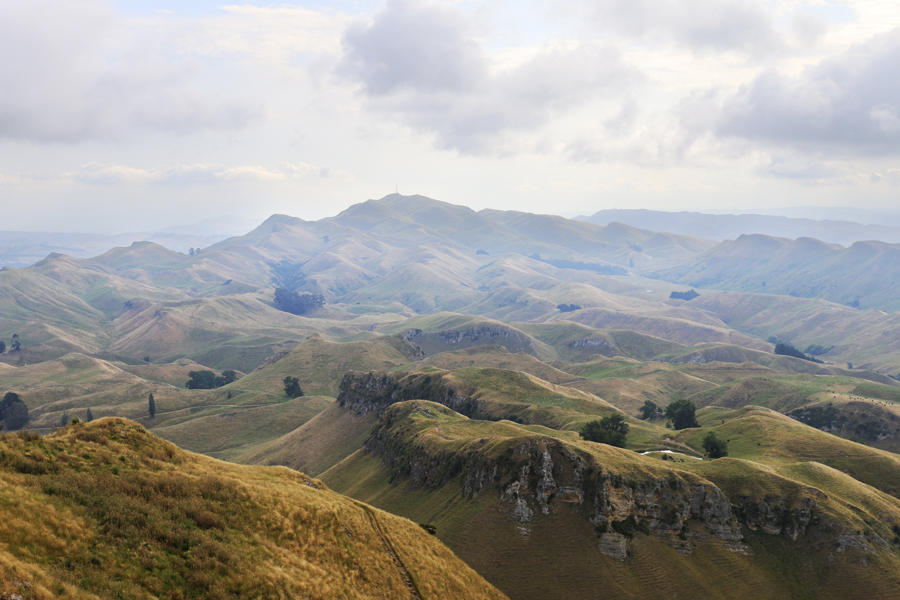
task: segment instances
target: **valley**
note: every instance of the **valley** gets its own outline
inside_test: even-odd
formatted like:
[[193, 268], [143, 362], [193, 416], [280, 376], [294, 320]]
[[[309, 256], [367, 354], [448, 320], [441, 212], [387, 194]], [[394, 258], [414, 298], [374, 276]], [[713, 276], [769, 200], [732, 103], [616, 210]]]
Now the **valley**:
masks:
[[[475, 210], [418, 196], [393, 194], [314, 222], [276, 214], [252, 231], [187, 254], [142, 241], [88, 258], [51, 254], [31, 266], [0, 269], [0, 338], [9, 342], [0, 359], [0, 393], [14, 392], [28, 409], [24, 429], [0, 436], [4, 507], [28, 516], [0, 526], [0, 574], [35, 597], [153, 596], [179, 587], [237, 597], [255, 580], [271, 594], [329, 597], [512, 598], [893, 598], [900, 587], [900, 336], [894, 285], [897, 246], [887, 243], [837, 244], [751, 235], [725, 241], [513, 211]], [[134, 550], [118, 510], [133, 511], [150, 539], [142, 569], [126, 566], [123, 557]], [[583, 439], [586, 424], [609, 419], [628, 427], [622, 447]], [[310, 300], [308, 309], [287, 312], [275, 295], [279, 289]], [[692, 423], [679, 429], [667, 406], [690, 404]], [[220, 380], [210, 389], [189, 389], [185, 383], [204, 370]], [[86, 501], [102, 482], [116, 493], [104, 505]], [[727, 444], [726, 456], [714, 458], [705, 445], [709, 435]], [[100, 581], [100, 564], [117, 570], [117, 589]], [[187, 501], [199, 488], [212, 490], [203, 506]], [[65, 547], [78, 552], [73, 567], [60, 567]], [[160, 493], [184, 499], [150, 510]], [[774, 351], [787, 343], [813, 361]], [[236, 568], [234, 556], [246, 553], [254, 559]], [[687, 300], [671, 294], [692, 289], [698, 294]]]

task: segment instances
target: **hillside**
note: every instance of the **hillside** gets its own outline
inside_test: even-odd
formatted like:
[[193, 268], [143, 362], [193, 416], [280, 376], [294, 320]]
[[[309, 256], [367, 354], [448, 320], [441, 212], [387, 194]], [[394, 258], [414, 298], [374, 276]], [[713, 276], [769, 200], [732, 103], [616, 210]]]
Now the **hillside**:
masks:
[[85, 425], [72, 425], [48, 437], [8, 434], [0, 437], [0, 496], [5, 516], [0, 522], [0, 595], [27, 599], [121, 597], [245, 598], [250, 597], [359, 598], [497, 598], [504, 597], [418, 525], [334, 493], [316, 480], [283, 468], [240, 467], [186, 452], [151, 435], [134, 423], [118, 419], [106, 419]]
[[680, 266], [656, 271], [654, 276], [700, 288], [716, 288], [823, 299], [860, 308], [872, 308], [895, 311], [900, 309], [900, 245], [873, 241], [856, 242], [848, 247], [829, 244], [810, 238], [791, 240], [754, 234], [740, 236], [736, 240], [723, 242]]
[[760, 234], [793, 239], [807, 237], [844, 245], [850, 245], [857, 241], [878, 240], [890, 243], [900, 243], [900, 227], [885, 225], [862, 224], [843, 220], [827, 220], [758, 214], [714, 214], [695, 212], [670, 212], [636, 209], [600, 210], [591, 216], [580, 217], [580, 220], [602, 225], [618, 222], [635, 227], [655, 231], [661, 231], [722, 241], [736, 238], [745, 234]]
[[[900, 513], [900, 500], [838, 472], [813, 462], [786, 463], [776, 471], [760, 463], [731, 459], [701, 461], [691, 458], [664, 460], [589, 442], [552, 429], [470, 419], [440, 404], [415, 400], [389, 405], [363, 447], [324, 473], [321, 477], [335, 488], [395, 512], [436, 525], [439, 536], [463, 558], [513, 598], [594, 598], [600, 588], [606, 598], [695, 597], [699, 594], [714, 598], [800, 597], [841, 598], [850, 590], [868, 597], [889, 598], [900, 582], [896, 577], [900, 552], [890, 541]], [[823, 439], [831, 436], [810, 430]]]

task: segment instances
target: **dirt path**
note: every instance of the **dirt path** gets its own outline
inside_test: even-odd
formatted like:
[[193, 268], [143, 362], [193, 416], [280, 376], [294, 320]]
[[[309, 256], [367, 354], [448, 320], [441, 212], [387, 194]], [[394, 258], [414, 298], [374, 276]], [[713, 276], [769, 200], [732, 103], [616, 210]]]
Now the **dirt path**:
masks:
[[382, 529], [374, 513], [371, 508], [363, 504], [359, 504], [366, 514], [374, 530], [379, 537], [386, 551], [394, 563], [401, 578], [410, 592], [410, 595], [417, 600], [424, 600], [409, 571], [396, 551], [388, 538]]

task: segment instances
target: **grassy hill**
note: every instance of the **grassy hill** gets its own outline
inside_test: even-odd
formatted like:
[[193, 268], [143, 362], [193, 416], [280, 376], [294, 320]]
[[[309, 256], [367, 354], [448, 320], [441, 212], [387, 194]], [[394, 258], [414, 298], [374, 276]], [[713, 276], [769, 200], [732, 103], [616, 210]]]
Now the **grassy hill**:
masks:
[[106, 419], [88, 424], [70, 426], [48, 437], [11, 433], [0, 437], [0, 503], [5, 517], [0, 521], [0, 595], [30, 599], [115, 597], [228, 598], [267, 597], [344, 598], [500, 598], [504, 597], [418, 525], [334, 493], [316, 480], [283, 468], [240, 467], [186, 452], [155, 437], [135, 423], [117, 419]]
[[[900, 582], [896, 575], [900, 557], [892, 529], [900, 519], [900, 500], [832, 468], [814, 462], [790, 460], [769, 463], [736, 459], [701, 461], [690, 458], [664, 460], [577, 439], [573, 434], [543, 427], [469, 419], [440, 404], [408, 400], [388, 407], [364, 446], [321, 475], [330, 486], [387, 509], [435, 525], [439, 536], [470, 564], [513, 598], [592, 598], [689, 597], [738, 598], [839, 598], [855, 587], [868, 597], [889, 598]], [[806, 427], [820, 441], [831, 436]], [[692, 443], [697, 431], [684, 435]]]
[[847, 247], [826, 243], [810, 238], [790, 240], [759, 235], [743, 235], [733, 241], [727, 241], [699, 255], [685, 264], [656, 272], [656, 276], [697, 287], [725, 289], [827, 299], [841, 304], [895, 311], [900, 308], [897, 291], [900, 257], [900, 245], [874, 241], [858, 241]]

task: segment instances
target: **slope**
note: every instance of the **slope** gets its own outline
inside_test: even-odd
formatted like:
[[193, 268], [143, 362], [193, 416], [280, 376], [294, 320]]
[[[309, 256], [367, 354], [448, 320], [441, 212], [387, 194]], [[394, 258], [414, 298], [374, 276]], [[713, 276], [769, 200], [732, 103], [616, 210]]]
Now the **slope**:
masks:
[[497, 592], [418, 525], [343, 497], [306, 476], [285, 469], [240, 467], [188, 453], [151, 435], [131, 421], [106, 419], [88, 424], [68, 427], [51, 436], [6, 435], [0, 438], [0, 505], [5, 515], [0, 525], [0, 594], [28, 598], [164, 597], [209, 598], [277, 597], [354, 598], [502, 598]]

